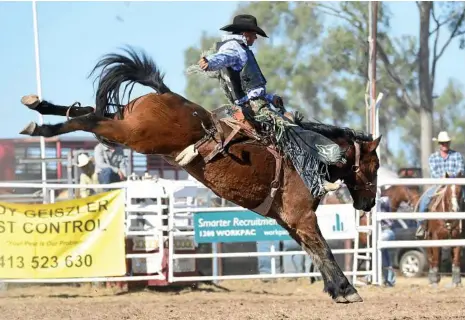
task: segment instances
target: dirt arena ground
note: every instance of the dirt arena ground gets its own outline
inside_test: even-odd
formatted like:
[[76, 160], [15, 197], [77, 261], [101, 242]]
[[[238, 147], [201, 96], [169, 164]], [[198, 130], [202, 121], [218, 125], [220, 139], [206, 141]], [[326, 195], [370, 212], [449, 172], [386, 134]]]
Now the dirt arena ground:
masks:
[[322, 283], [318, 282], [312, 285], [305, 279], [291, 280], [287, 279], [279, 280], [275, 283], [263, 283], [258, 280], [226, 281], [219, 283], [224, 289], [202, 284], [197, 289], [188, 288], [177, 291], [163, 292], [151, 290], [142, 290], [128, 293], [119, 289], [94, 289], [89, 284], [79, 288], [67, 286], [9, 288], [6, 292], [0, 293], [0, 319], [16, 320], [41, 319], [54, 320], [71, 319], [75, 320], [106, 319], [112, 320], [133, 319], [207, 319], [211, 320], [242, 319], [405, 319], [465, 319], [465, 288], [446, 289], [451, 278], [443, 278], [439, 287], [435, 289], [428, 287], [426, 278], [410, 280], [399, 278], [396, 288], [366, 287], [359, 288], [359, 292], [364, 299], [363, 303], [345, 305], [335, 304], [326, 294], [322, 293]]

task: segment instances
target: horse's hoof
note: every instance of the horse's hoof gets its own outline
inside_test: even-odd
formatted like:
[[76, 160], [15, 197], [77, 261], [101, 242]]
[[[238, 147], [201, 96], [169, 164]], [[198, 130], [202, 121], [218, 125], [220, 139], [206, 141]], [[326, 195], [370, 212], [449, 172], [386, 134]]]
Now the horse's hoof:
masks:
[[363, 300], [359, 294], [358, 293], [354, 293], [352, 294], [351, 294], [345, 297], [349, 303], [362, 302], [363, 302]]
[[21, 134], [28, 135], [32, 136], [37, 128], [37, 124], [35, 122], [31, 122], [19, 133]]
[[346, 298], [342, 296], [339, 296], [337, 297], [333, 300], [337, 303], [347, 303], [349, 302]]
[[26, 95], [28, 96], [23, 96], [21, 99], [21, 103], [31, 109], [36, 109], [37, 107], [40, 103], [39, 97], [36, 95]]

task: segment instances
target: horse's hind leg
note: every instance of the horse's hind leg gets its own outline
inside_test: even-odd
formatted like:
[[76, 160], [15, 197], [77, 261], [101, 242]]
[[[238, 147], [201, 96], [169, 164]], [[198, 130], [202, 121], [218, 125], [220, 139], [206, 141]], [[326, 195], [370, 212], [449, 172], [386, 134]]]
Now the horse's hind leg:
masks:
[[109, 119], [95, 115], [94, 112], [86, 115], [77, 117], [61, 123], [50, 125], [51, 124], [38, 125], [34, 122], [32, 122], [19, 133], [32, 136], [38, 136], [51, 137], [77, 131], [83, 131], [93, 133], [113, 141], [123, 144], [127, 141], [130, 130], [128, 131], [124, 121]]
[[342, 271], [335, 260], [330, 248], [322, 235], [317, 223], [317, 218], [315, 212], [311, 211], [301, 216], [297, 221], [286, 223], [278, 219], [278, 222], [288, 231], [292, 238], [300, 244], [305, 251], [309, 254], [312, 259], [312, 263], [316, 265], [322, 276], [324, 283], [324, 291], [328, 293], [337, 303], [344, 303], [363, 302], [362, 298], [358, 294], [356, 289], [350, 284], [347, 278]]
[[43, 115], [49, 115], [62, 116], [77, 117], [82, 116], [94, 112], [94, 108], [89, 106], [84, 107], [76, 106], [66, 106], [56, 105], [44, 100], [39, 100], [38, 96], [34, 95], [30, 95], [22, 97], [21, 102], [30, 109], [38, 112]]

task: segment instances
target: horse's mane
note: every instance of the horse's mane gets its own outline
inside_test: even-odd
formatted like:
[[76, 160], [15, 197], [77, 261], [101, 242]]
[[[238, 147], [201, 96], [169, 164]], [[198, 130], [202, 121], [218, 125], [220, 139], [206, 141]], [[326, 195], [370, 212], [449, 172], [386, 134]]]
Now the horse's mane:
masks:
[[310, 121], [306, 122], [300, 122], [300, 125], [305, 129], [313, 131], [321, 134], [328, 138], [332, 139], [343, 138], [347, 138], [351, 140], [355, 140], [369, 142], [373, 141], [373, 137], [371, 134], [367, 134], [362, 131], [357, 131], [347, 127], [343, 127], [321, 123], [322, 122], [315, 122]]

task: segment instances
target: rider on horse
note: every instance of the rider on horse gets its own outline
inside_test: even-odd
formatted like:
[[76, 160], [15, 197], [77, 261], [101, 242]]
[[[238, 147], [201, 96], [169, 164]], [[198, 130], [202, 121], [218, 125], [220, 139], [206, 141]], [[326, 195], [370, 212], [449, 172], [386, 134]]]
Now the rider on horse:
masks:
[[257, 21], [255, 17], [251, 15], [239, 15], [234, 18], [233, 23], [219, 29], [233, 33], [222, 37], [222, 41], [216, 44], [217, 52], [206, 57], [202, 57], [198, 63], [202, 70], [209, 71], [222, 70], [224, 78], [228, 78], [228, 85], [235, 105], [241, 107], [249, 102], [254, 110], [258, 104], [258, 101], [267, 106], [271, 104], [280, 109], [281, 113], [285, 113], [282, 97], [267, 93], [265, 86], [267, 82], [256, 60], [253, 52], [248, 48], [254, 44], [257, 38], [257, 34], [263, 37], [268, 37], [264, 31], [257, 25]]
[[[236, 107], [240, 107], [244, 114], [252, 112], [254, 120], [276, 124], [280, 123], [283, 128], [274, 129], [284, 134], [277, 134], [281, 148], [291, 160], [314, 196], [322, 196], [326, 191], [335, 189], [340, 185], [327, 182], [327, 165], [343, 162], [342, 151], [337, 144], [316, 132], [306, 130], [295, 124], [292, 115], [284, 109], [283, 101], [280, 96], [267, 93], [265, 87], [267, 82], [260, 69], [253, 53], [249, 48], [257, 38], [257, 34], [263, 37], [268, 37], [264, 31], [258, 26], [256, 18], [251, 15], [239, 15], [233, 18], [233, 23], [219, 29], [233, 33], [222, 37], [222, 41], [216, 44], [216, 53], [205, 56], [199, 60], [198, 65], [203, 71], [219, 71], [222, 79], [226, 82], [227, 92]], [[272, 103], [281, 113], [275, 112], [269, 107]], [[296, 119], [301, 120], [301, 116], [296, 115]]]
[[[437, 141], [439, 145], [439, 151], [436, 152], [430, 155], [429, 160], [430, 172], [432, 178], [444, 178], [446, 173], [451, 177], [457, 176], [460, 172], [465, 173], [464, 162], [463, 156], [457, 151], [450, 149], [450, 145], [451, 139], [446, 131], [439, 132], [438, 138], [433, 138], [433, 141]], [[427, 211], [430, 201], [433, 196], [441, 186], [438, 184], [427, 189], [420, 199], [419, 204], [419, 212], [423, 212]], [[417, 238], [423, 238], [425, 235], [424, 220], [418, 220], [418, 228], [416, 234]]]

